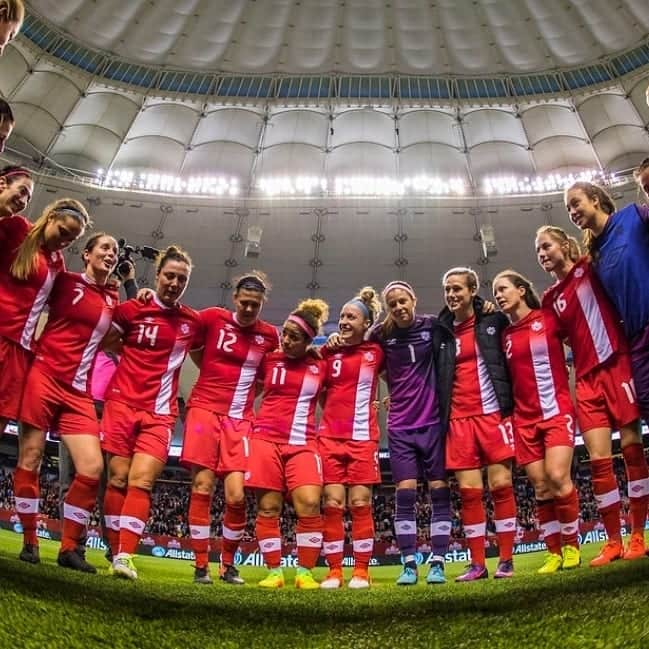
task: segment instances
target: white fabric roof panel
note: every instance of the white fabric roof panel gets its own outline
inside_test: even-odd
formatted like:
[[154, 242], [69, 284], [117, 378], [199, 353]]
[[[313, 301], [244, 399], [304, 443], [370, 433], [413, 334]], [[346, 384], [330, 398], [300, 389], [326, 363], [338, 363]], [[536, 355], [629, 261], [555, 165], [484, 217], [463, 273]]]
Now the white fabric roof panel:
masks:
[[264, 146], [269, 147], [279, 144], [294, 143], [307, 144], [324, 149], [326, 145], [327, 133], [329, 122], [327, 115], [311, 110], [279, 110], [273, 114], [266, 131], [264, 141]]
[[297, 143], [293, 144], [280, 144], [265, 148], [258, 157], [256, 172], [259, 178], [266, 176], [287, 176], [291, 177], [298, 176], [310, 176], [319, 177], [324, 176], [326, 155], [323, 150], [310, 145]]

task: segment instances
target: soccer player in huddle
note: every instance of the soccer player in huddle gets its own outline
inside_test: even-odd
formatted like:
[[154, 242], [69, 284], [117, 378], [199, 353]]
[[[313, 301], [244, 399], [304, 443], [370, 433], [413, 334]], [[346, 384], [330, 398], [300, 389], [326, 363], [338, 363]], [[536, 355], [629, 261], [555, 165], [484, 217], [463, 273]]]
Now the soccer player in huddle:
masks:
[[161, 252], [157, 261], [155, 294], [147, 303], [129, 299], [114, 310], [111, 332], [104, 343], [110, 349], [121, 345], [121, 360], [106, 392], [101, 428], [103, 450], [108, 453], [108, 481], [104, 501], [104, 513], [113, 559], [112, 569], [115, 575], [133, 580], [139, 577], [132, 559], [150, 513], [151, 491], [167, 460], [178, 410], [177, 400], [180, 369], [188, 352], [197, 349], [202, 336], [199, 313], [179, 302], [189, 282], [192, 264], [188, 254], [174, 245]]
[[0, 0], [0, 56], [1, 56], [7, 44], [14, 39], [22, 26], [24, 20], [25, 12], [24, 5], [22, 0]]
[[430, 533], [432, 560], [426, 581], [430, 584], [445, 583], [444, 562], [451, 530], [450, 491], [446, 480], [445, 457], [445, 440], [450, 408], [455, 350], [454, 334], [432, 316], [415, 314], [417, 299], [413, 288], [404, 281], [392, 281], [384, 288], [382, 294], [387, 314], [386, 318], [371, 330], [369, 340], [378, 343], [384, 351], [387, 381], [390, 400], [388, 420], [388, 436], [392, 476], [396, 486], [395, 531], [404, 566], [396, 584], [404, 586], [416, 585], [418, 578], [416, 559], [417, 527], [416, 514], [417, 480], [423, 477], [429, 488], [431, 510]]
[[[20, 411], [21, 431], [19, 446], [18, 466], [23, 476], [30, 475], [29, 486], [24, 479], [16, 491], [17, 508], [23, 528], [25, 546], [21, 558], [31, 557], [33, 563], [39, 556], [34, 544], [39, 494], [39, 470], [45, 447], [47, 431], [57, 431], [71, 456], [77, 474], [63, 502], [63, 521], [61, 549], [58, 558], [58, 565], [80, 571], [93, 573], [97, 571], [77, 550], [80, 541], [85, 535], [87, 523], [96, 501], [103, 464], [99, 438], [99, 426], [90, 389], [90, 375], [96, 353], [111, 324], [112, 314], [118, 302], [118, 292], [108, 281], [117, 261], [117, 242], [113, 237], [100, 232], [89, 238], [84, 249], [85, 272], [81, 274], [65, 271], [57, 275], [50, 297], [47, 323], [36, 345], [35, 359], [28, 374]], [[26, 501], [33, 504], [27, 509], [23, 508]]]
[[578, 538], [579, 508], [578, 495], [571, 478], [571, 467], [574, 447], [575, 417], [569, 389], [568, 375], [559, 324], [554, 313], [542, 310], [540, 301], [529, 280], [513, 270], [505, 270], [493, 279], [493, 294], [501, 310], [509, 317], [511, 324], [503, 331], [502, 342], [512, 381], [514, 401], [513, 426], [516, 463], [523, 466], [535, 492], [538, 519], [548, 550], [544, 563], [538, 572], [544, 574], [578, 567], [581, 561]]
[[266, 353], [261, 365], [260, 376], [263, 382], [262, 401], [256, 416], [250, 441], [249, 473], [246, 478], [246, 485], [255, 489], [257, 500], [256, 534], [260, 551], [270, 572], [258, 585], [263, 588], [274, 589], [283, 587], [285, 582], [281, 564], [281, 549], [280, 517], [285, 498], [290, 498], [297, 514], [296, 542], [299, 565], [295, 579], [295, 587], [301, 589], [316, 589], [320, 586], [311, 573], [321, 551], [323, 525], [320, 506], [322, 491], [322, 464], [317, 448], [315, 414], [316, 406], [325, 378], [325, 363], [308, 350], [312, 341], [327, 318], [329, 306], [321, 300], [309, 299], [300, 303], [284, 322], [281, 335], [281, 350]]
[[12, 132], [15, 125], [15, 119], [10, 106], [5, 100], [0, 99], [0, 153], [3, 153], [7, 141]]
[[[636, 559], [645, 555], [644, 529], [647, 512], [647, 499], [641, 488], [639, 498], [634, 487], [645, 484], [649, 475], [638, 424], [639, 415], [634, 389], [628, 346], [619, 317], [607, 296], [587, 257], [582, 257], [577, 241], [556, 226], [544, 226], [537, 231], [535, 244], [538, 260], [542, 268], [558, 280], [543, 294], [542, 307], [558, 318], [563, 335], [572, 349], [576, 375], [577, 421], [590, 456], [593, 489], [608, 538], [599, 555], [589, 563], [594, 567], [605, 565], [619, 558]], [[611, 430], [620, 430], [622, 453], [626, 462], [632, 523], [632, 535], [626, 553], [622, 544], [620, 520], [621, 508], [620, 495], [612, 461]]]
[[33, 195], [34, 185], [30, 171], [20, 166], [8, 166], [0, 170], [0, 220], [6, 217], [17, 215], [21, 212], [26, 209]]
[[323, 546], [330, 572], [320, 585], [324, 589], [340, 588], [344, 582], [342, 567], [345, 535], [343, 517], [346, 504], [351, 514], [354, 568], [349, 587], [353, 589], [364, 589], [370, 586], [368, 568], [374, 545], [374, 524], [371, 502], [373, 485], [381, 482], [378, 458], [378, 444], [380, 435], [374, 401], [384, 356], [381, 347], [376, 343], [366, 341], [366, 334], [381, 312], [380, 301], [373, 288], [365, 287], [340, 310], [338, 345], [334, 350], [324, 347], [322, 351], [326, 365], [323, 413], [318, 430], [318, 450], [322, 459], [324, 487], [323, 494], [324, 531]]
[[484, 302], [478, 295], [479, 279], [474, 270], [458, 266], [447, 271], [442, 281], [447, 305], [440, 315], [440, 321], [454, 331], [456, 347], [455, 368], [449, 427], [446, 443], [446, 468], [455, 472], [462, 502], [462, 522], [472, 560], [466, 571], [455, 581], [468, 582], [489, 577], [485, 560], [486, 515], [483, 503], [483, 484], [482, 469], [486, 467], [487, 479], [494, 505], [496, 532], [500, 558], [494, 578], [507, 578], [513, 575], [513, 546], [516, 527], [516, 506], [512, 483], [513, 436], [511, 416], [513, 408], [512, 388], [505, 356], [501, 344], [501, 334], [510, 322], [501, 312], [484, 313]]
[[[22, 216], [5, 214], [0, 220], [0, 324], [0, 435], [10, 419], [17, 420], [27, 372], [33, 358], [33, 345], [36, 326], [52, 289], [56, 276], [65, 269], [62, 251], [82, 235], [88, 222], [88, 215], [83, 205], [74, 199], [58, 199], [46, 207], [34, 224]], [[33, 189], [31, 178], [25, 170], [18, 168], [0, 173], [0, 200], [12, 210], [20, 203], [24, 208]], [[32, 479], [19, 470], [17, 474], [18, 486]], [[16, 192], [25, 198], [13, 198], [17, 186], [21, 187]], [[31, 503], [22, 505], [31, 509]]]
[[246, 527], [246, 502], [244, 488], [244, 476], [247, 469], [257, 375], [264, 355], [280, 346], [277, 328], [258, 318], [271, 287], [264, 273], [253, 271], [236, 279], [233, 295], [234, 312], [218, 307], [208, 308], [200, 312], [202, 327], [202, 350], [191, 355], [201, 370], [188, 402], [183, 446], [180, 462], [192, 470], [192, 489], [189, 513], [189, 523], [192, 547], [196, 556], [194, 582], [206, 584], [212, 583], [208, 566], [211, 501], [217, 476], [223, 480], [225, 496], [222, 541], [220, 579], [231, 584], [244, 584], [234, 564], [234, 557]]

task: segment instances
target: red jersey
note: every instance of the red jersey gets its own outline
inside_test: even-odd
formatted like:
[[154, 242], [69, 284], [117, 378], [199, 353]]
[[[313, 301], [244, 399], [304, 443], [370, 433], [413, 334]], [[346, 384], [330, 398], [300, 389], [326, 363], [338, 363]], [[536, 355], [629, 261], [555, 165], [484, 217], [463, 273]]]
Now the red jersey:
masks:
[[200, 312], [203, 334], [202, 345], [204, 349], [198, 380], [193, 389], [188, 403], [188, 407], [197, 406], [237, 419], [252, 419], [257, 373], [264, 356], [268, 352], [276, 350], [279, 345], [279, 333], [275, 327], [263, 321], [258, 321], [247, 327], [241, 327], [237, 322], [234, 314], [224, 308], [212, 307]]
[[376, 413], [373, 403], [376, 395], [379, 373], [383, 364], [384, 354], [379, 344], [370, 342], [364, 342], [356, 346], [343, 347], [333, 353], [325, 347], [321, 351], [325, 359], [325, 375], [326, 397], [323, 415], [318, 428], [318, 436], [359, 441], [378, 441], [380, 434]]
[[487, 368], [478, 346], [475, 334], [476, 317], [474, 316], [463, 322], [454, 325], [454, 330], [456, 345], [456, 360], [451, 402], [451, 419], [470, 417], [494, 413], [500, 410], [494, 387]]
[[124, 344], [119, 365], [106, 391], [105, 399], [117, 401], [154, 414], [176, 416], [178, 412], [177, 398], [180, 369], [188, 351], [200, 348], [201, 326], [198, 312], [183, 305], [168, 307], [164, 305], [155, 297], [144, 305], [136, 299], [129, 300], [117, 306], [113, 315], [112, 325], [122, 334]]
[[21, 216], [13, 216], [0, 219], [0, 335], [30, 350], [33, 345], [33, 339], [38, 321], [52, 289], [56, 275], [65, 269], [63, 254], [59, 251], [51, 252], [44, 248], [39, 249], [36, 269], [26, 281], [18, 280], [12, 276], [10, 269], [16, 257], [17, 250], [33, 226], [28, 220]]
[[605, 292], [589, 261], [585, 257], [577, 262], [566, 277], [546, 290], [543, 296], [543, 309], [554, 310], [559, 321], [562, 331], [572, 349], [577, 377], [581, 377], [610, 358], [614, 353], [627, 350], [627, 344], [623, 332], [620, 318]]
[[531, 424], [546, 420], [561, 413], [571, 413], [573, 408], [570, 395], [565, 356], [558, 323], [553, 315], [536, 308], [520, 321], [507, 327], [503, 332], [503, 346], [512, 379], [514, 402], [514, 416], [518, 423]]
[[99, 286], [87, 276], [65, 271], [57, 276], [49, 300], [49, 310], [47, 323], [36, 345], [35, 363], [44, 366], [46, 373], [82, 392], [89, 392], [91, 369], [100, 344], [110, 327], [113, 312], [119, 301], [118, 291], [114, 288]]
[[267, 353], [261, 364], [260, 374], [263, 378], [264, 387], [261, 405], [255, 419], [254, 430], [255, 436], [270, 441], [295, 445], [304, 445], [315, 436], [315, 412], [317, 400], [325, 378], [325, 362], [308, 356], [298, 359], [291, 359], [281, 351]]

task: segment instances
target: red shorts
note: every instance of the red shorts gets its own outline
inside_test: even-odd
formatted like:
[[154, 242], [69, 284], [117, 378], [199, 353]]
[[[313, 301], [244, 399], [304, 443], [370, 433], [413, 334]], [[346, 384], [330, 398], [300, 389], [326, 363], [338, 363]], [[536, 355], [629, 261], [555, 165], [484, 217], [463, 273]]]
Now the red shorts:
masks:
[[248, 466], [249, 446], [251, 423], [246, 420], [236, 419], [225, 415], [221, 415], [199, 407], [190, 407], [186, 413], [184, 437], [180, 463], [186, 466], [195, 466], [207, 468], [222, 477], [233, 472], [245, 472]]
[[322, 464], [315, 441], [310, 441], [305, 445], [292, 445], [273, 442], [253, 436], [250, 440], [250, 449], [249, 466], [246, 475], [246, 487], [289, 493], [300, 487], [310, 485], [322, 486]]
[[0, 418], [18, 420], [23, 392], [29, 368], [33, 360], [33, 354], [18, 344], [4, 337], [0, 337]]
[[38, 364], [34, 364], [28, 373], [19, 416], [20, 421], [44, 431], [56, 432], [60, 435], [88, 434], [99, 437], [99, 425], [93, 400], [91, 396], [76, 389], [69, 385], [59, 381], [46, 372], [42, 371]]
[[575, 429], [575, 413], [569, 413], [561, 413], [549, 419], [532, 424], [514, 422], [514, 441], [516, 462], [520, 465], [525, 465], [545, 458], [545, 449], [558, 446], [574, 447]]
[[377, 484], [381, 482], [378, 454], [378, 441], [358, 441], [347, 439], [338, 439], [330, 437], [318, 437], [317, 442], [318, 452], [322, 460], [323, 484], [364, 485]]
[[597, 428], [608, 428], [617, 429], [638, 419], [640, 415], [637, 405], [633, 383], [630, 359], [627, 354], [616, 354], [602, 365], [595, 368], [576, 380], [576, 387], [577, 420], [581, 431], [587, 431]]
[[450, 419], [446, 442], [446, 470], [477, 469], [509, 460], [514, 457], [513, 426], [510, 417], [503, 418], [500, 412], [496, 412], [489, 414], [462, 418]]
[[127, 405], [117, 401], [109, 400], [105, 402], [101, 424], [101, 438], [102, 450], [111, 454], [123, 457], [132, 457], [136, 452], [149, 455], [164, 463], [167, 461], [175, 424], [175, 417], [167, 415], [159, 415]]

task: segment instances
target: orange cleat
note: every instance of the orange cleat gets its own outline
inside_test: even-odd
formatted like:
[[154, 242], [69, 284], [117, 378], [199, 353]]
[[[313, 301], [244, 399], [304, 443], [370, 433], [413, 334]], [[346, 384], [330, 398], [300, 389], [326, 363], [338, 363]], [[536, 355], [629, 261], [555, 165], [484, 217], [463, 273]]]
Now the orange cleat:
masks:
[[624, 547], [621, 541], [613, 540], [609, 540], [602, 548], [599, 554], [589, 562], [590, 567], [598, 567], [607, 565], [614, 561], [624, 557]]
[[633, 532], [626, 550], [623, 555], [623, 559], [628, 560], [634, 560], [644, 558], [646, 550], [645, 541], [643, 532]]

